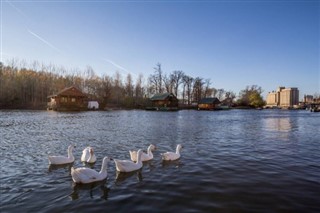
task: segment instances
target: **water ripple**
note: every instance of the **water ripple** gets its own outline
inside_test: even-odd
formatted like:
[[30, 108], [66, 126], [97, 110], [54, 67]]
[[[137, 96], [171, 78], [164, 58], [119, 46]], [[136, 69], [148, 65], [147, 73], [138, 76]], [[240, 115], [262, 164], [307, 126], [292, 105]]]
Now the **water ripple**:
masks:
[[[26, 212], [75, 212], [82, 211], [99, 212], [103, 211], [124, 212], [168, 212], [172, 211], [195, 212], [319, 212], [320, 173], [319, 146], [320, 114], [301, 111], [280, 111], [276, 110], [248, 111], [237, 110], [213, 112], [196, 111], [162, 112], [154, 112], [133, 110], [128, 111], [64, 113], [41, 111], [0, 111], [1, 155], [0, 181], [1, 197], [0, 212], [11, 212], [21, 208]], [[157, 145], [153, 160], [145, 163], [141, 170], [127, 174], [118, 174], [112, 161], [108, 166], [108, 177], [105, 181], [89, 185], [74, 185], [70, 175], [71, 166], [77, 167], [84, 166], [80, 161], [82, 149], [89, 145], [93, 146], [98, 160], [91, 168], [100, 170], [103, 157], [108, 156], [120, 159], [129, 159], [129, 150], [146, 149], [150, 143]], [[67, 147], [71, 144], [76, 144], [74, 164], [63, 166], [49, 166], [47, 156], [51, 154], [60, 155], [67, 155]], [[181, 159], [171, 162], [162, 162], [160, 152], [174, 151], [178, 142], [183, 145]]]

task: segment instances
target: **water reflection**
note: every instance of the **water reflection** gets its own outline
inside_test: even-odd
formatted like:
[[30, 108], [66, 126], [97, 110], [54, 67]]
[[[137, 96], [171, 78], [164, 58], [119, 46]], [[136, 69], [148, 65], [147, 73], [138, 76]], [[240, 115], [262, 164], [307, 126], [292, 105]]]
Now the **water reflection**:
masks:
[[143, 170], [147, 172], [149, 172], [155, 169], [156, 167], [155, 162], [152, 160], [148, 161], [143, 162]]
[[292, 130], [292, 124], [290, 120], [291, 119], [287, 117], [285, 118], [268, 118], [264, 120], [265, 124], [265, 128], [270, 131], [275, 131], [288, 132]]
[[178, 168], [181, 167], [183, 165], [180, 161], [180, 159], [176, 159], [178, 160], [171, 161], [167, 161], [163, 160], [161, 164], [163, 165], [161, 166], [165, 168], [172, 167]]
[[87, 167], [91, 169], [94, 169], [95, 165], [95, 161], [94, 163], [82, 162], [82, 166], [85, 167]]
[[73, 190], [71, 194], [69, 195], [72, 200], [76, 200], [79, 199], [79, 195], [80, 191], [89, 192], [89, 196], [90, 198], [94, 198], [94, 192], [98, 190], [94, 190], [99, 188], [101, 190], [99, 190], [101, 195], [100, 198], [107, 200], [108, 198], [108, 194], [110, 190], [111, 189], [106, 186], [105, 187], [106, 180], [105, 178], [105, 180], [97, 182], [86, 184], [79, 184], [73, 183], [72, 188]]
[[48, 170], [50, 172], [64, 168], [65, 168], [69, 171], [71, 171], [71, 167], [73, 166], [73, 163], [68, 164], [56, 165], [51, 165], [51, 164], [49, 165]]
[[[319, 114], [301, 111], [253, 111], [235, 110], [215, 112], [190, 111], [171, 113], [136, 111], [119, 111], [70, 114], [66, 113], [28, 112], [0, 112], [0, 144], [3, 150], [0, 173], [1, 193], [0, 212], [14, 212], [22, 208], [26, 212], [63, 212], [81, 212], [85, 208], [95, 212], [101, 211], [116, 212], [152, 212], [157, 211], [170, 212], [174, 211], [191, 212], [231, 212], [236, 209], [243, 212], [253, 212], [259, 209], [267, 209], [274, 212], [281, 210], [295, 212], [311, 212], [318, 208], [319, 192], [319, 155], [320, 151], [319, 140]], [[109, 182], [72, 186], [71, 166], [80, 167], [81, 151], [75, 152], [75, 165], [49, 166], [47, 162], [47, 154], [54, 149], [56, 153], [64, 153], [64, 149], [71, 143], [75, 143], [82, 148], [92, 143], [96, 147], [98, 159], [106, 155], [112, 155], [121, 158], [128, 158], [128, 147], [139, 148], [151, 143], [156, 144], [161, 149], [154, 153], [154, 160], [143, 164], [143, 168], [138, 172], [116, 174], [115, 164], [108, 167]], [[177, 143], [184, 143], [183, 158], [177, 161], [165, 162], [160, 160], [160, 153], [165, 150], [173, 150]], [[98, 160], [95, 166], [99, 171], [102, 164]]]
[[140, 170], [131, 172], [118, 172], [117, 170], [116, 175], [116, 180], [115, 184], [118, 185], [125, 181], [127, 179], [135, 175], [137, 176], [137, 179], [140, 183], [143, 179], [141, 171], [141, 168]]

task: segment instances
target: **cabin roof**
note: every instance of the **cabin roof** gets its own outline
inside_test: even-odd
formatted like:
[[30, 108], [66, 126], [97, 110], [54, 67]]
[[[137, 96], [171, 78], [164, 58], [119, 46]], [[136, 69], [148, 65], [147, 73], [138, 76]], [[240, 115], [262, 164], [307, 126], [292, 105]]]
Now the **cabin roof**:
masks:
[[218, 98], [204, 98], [200, 100], [199, 103], [200, 104], [220, 104], [221, 103]]
[[175, 95], [174, 95], [171, 93], [160, 93], [156, 94], [152, 97], [150, 98], [152, 101], [165, 100], [169, 97], [172, 97], [176, 99]]
[[74, 86], [70, 86], [72, 87], [68, 87], [64, 89], [53, 95], [47, 97], [61, 96], [62, 95], [68, 96], [81, 97], [86, 97], [86, 96], [81, 90]]

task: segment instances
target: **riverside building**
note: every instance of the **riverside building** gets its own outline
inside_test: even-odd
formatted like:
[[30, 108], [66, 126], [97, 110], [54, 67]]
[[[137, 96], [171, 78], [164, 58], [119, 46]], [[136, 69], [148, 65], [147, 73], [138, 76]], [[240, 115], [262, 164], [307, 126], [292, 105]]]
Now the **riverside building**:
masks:
[[277, 87], [279, 88], [275, 91], [271, 92], [268, 93], [267, 98], [267, 107], [272, 107], [289, 108], [294, 107], [294, 106], [299, 104], [299, 92], [298, 88], [293, 88]]

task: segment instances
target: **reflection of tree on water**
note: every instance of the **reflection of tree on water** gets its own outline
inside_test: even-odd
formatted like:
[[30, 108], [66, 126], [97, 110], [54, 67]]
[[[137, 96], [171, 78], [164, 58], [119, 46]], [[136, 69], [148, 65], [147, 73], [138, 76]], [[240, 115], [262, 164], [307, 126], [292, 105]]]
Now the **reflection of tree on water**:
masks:
[[116, 180], [115, 184], [117, 185], [129, 178], [135, 175], [137, 175], [137, 179], [140, 183], [143, 179], [142, 174], [141, 172], [141, 169], [136, 171], [130, 172], [118, 172], [117, 170], [116, 175]]
[[59, 169], [66, 168], [69, 170], [67, 171], [71, 171], [71, 167], [73, 166], [73, 163], [69, 163], [69, 164], [53, 165], [50, 164], [48, 168], [48, 171], [51, 172]]
[[101, 198], [107, 200], [108, 198], [108, 194], [110, 190], [109, 188], [105, 186], [106, 180], [105, 178], [105, 180], [88, 184], [79, 184], [73, 183], [73, 187], [72, 185], [73, 190], [70, 196], [72, 200], [77, 200], [79, 197], [79, 192], [82, 191], [89, 191], [89, 194], [90, 198], [94, 198], [94, 190], [100, 188], [101, 194]]

